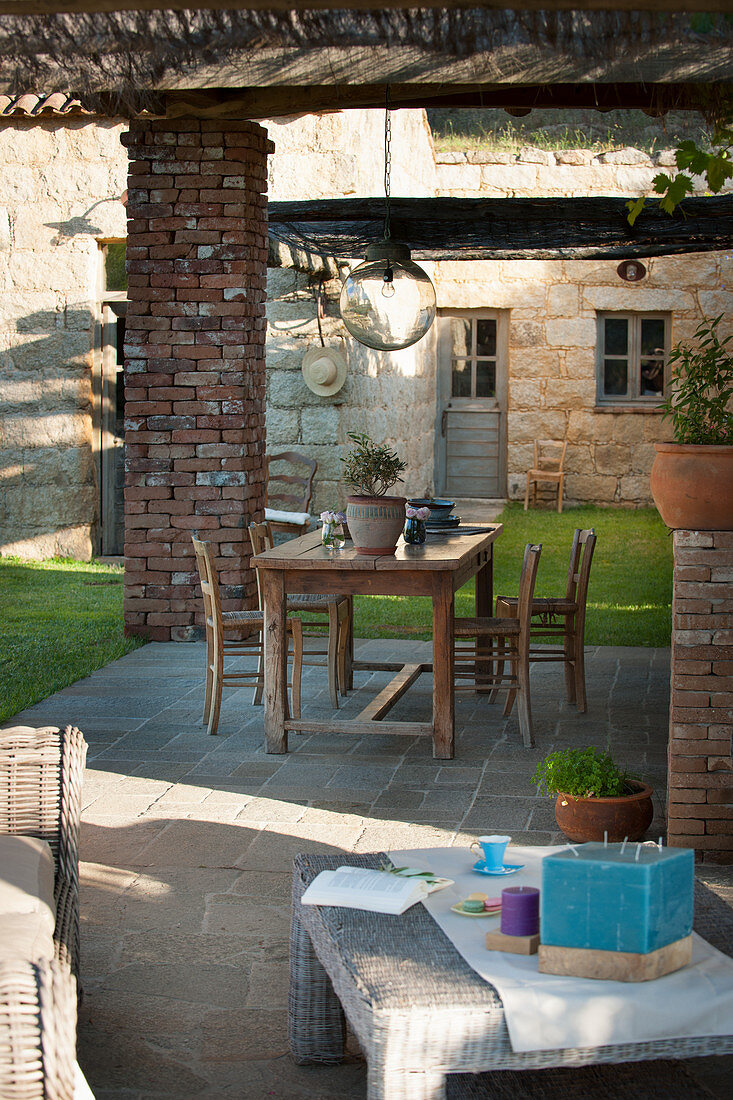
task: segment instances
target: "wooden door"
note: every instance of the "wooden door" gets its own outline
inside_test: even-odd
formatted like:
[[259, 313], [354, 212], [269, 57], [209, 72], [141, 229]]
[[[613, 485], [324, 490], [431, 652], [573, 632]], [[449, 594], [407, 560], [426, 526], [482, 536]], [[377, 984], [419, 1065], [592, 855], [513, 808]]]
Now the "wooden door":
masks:
[[439, 348], [439, 414], [436, 473], [438, 492], [448, 497], [471, 498], [493, 498], [506, 496], [506, 329], [508, 321], [504, 311], [466, 311], [444, 312], [440, 319]]

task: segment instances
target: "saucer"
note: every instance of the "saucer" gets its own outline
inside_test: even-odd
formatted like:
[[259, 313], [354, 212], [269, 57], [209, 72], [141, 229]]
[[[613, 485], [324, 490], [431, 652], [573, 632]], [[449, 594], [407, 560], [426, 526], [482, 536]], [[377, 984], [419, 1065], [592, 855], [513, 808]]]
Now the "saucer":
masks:
[[462, 907], [462, 902], [460, 902], [455, 905], [451, 906], [451, 911], [465, 917], [474, 918], [499, 917], [501, 914], [501, 908], [495, 909], [491, 911], [487, 911], [475, 913], [471, 912], [466, 912]]
[[491, 869], [487, 868], [484, 860], [480, 860], [473, 866], [472, 870], [478, 873], [491, 876], [502, 876], [514, 874], [522, 869], [526, 865], [504, 865], [499, 869]]

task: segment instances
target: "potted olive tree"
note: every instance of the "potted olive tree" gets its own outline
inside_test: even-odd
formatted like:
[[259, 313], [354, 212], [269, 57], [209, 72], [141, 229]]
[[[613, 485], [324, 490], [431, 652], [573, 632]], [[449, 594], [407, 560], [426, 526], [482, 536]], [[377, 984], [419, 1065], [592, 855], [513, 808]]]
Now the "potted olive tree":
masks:
[[698, 530], [733, 530], [733, 362], [732, 335], [720, 339], [718, 328], [723, 318], [722, 314], [712, 320], [704, 319], [695, 332], [695, 345], [677, 344], [669, 356], [672, 371], [670, 391], [662, 403], [663, 417], [670, 418], [675, 438], [674, 442], [654, 444], [657, 452], [651, 473], [651, 491], [662, 518], [668, 527]]
[[538, 763], [533, 780], [539, 787], [540, 793], [556, 795], [555, 816], [557, 824], [568, 839], [579, 842], [603, 841], [606, 834], [609, 841], [640, 840], [653, 819], [652, 788], [617, 766], [608, 752], [600, 752], [595, 746], [583, 749], [568, 749], [551, 753]]
[[346, 512], [348, 526], [357, 554], [393, 554], [405, 521], [405, 497], [386, 496], [387, 491], [401, 479], [407, 464], [384, 444], [375, 444], [366, 434], [348, 433], [355, 446], [344, 459], [343, 481], [354, 490], [354, 495], [348, 496]]

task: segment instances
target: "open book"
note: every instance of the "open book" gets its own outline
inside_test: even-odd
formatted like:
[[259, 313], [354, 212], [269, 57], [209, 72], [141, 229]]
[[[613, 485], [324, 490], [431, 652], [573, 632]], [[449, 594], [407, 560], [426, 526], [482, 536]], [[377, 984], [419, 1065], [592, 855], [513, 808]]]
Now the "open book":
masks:
[[434, 891], [451, 884], [452, 880], [441, 878], [415, 868], [407, 868], [387, 870], [374, 870], [348, 866], [342, 866], [333, 871], [324, 871], [318, 874], [302, 895], [302, 904], [340, 906], [388, 914], [400, 914]]

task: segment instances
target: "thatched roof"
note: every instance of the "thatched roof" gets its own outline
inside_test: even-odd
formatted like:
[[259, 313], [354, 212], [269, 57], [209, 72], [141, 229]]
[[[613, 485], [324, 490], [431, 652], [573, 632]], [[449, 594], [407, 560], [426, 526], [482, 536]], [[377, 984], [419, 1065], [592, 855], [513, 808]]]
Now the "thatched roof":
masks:
[[706, 109], [715, 95], [712, 86], [729, 84], [733, 76], [733, 23], [724, 15], [659, 14], [652, 11], [558, 11], [496, 9], [478, 4], [465, 9], [452, 5], [435, 8], [360, 10], [347, 9], [285, 10], [274, 3], [268, 10], [114, 11], [35, 15], [5, 15], [0, 5], [0, 90], [12, 94], [32, 86], [46, 91], [69, 90], [77, 94], [101, 93], [111, 110], [134, 113], [144, 106], [165, 113], [167, 92], [215, 90], [223, 98], [256, 92], [256, 107], [242, 103], [239, 110], [251, 117], [281, 113], [277, 103], [295, 87], [304, 89], [302, 111], [355, 105], [349, 98], [355, 89], [373, 88], [374, 99], [359, 106], [380, 104], [385, 82], [397, 87], [395, 106], [422, 92], [426, 102], [440, 102], [441, 90], [470, 90], [474, 102], [493, 103], [483, 97], [485, 89], [591, 85], [682, 86], [701, 89], [697, 108]]

